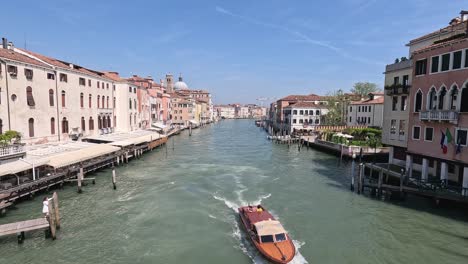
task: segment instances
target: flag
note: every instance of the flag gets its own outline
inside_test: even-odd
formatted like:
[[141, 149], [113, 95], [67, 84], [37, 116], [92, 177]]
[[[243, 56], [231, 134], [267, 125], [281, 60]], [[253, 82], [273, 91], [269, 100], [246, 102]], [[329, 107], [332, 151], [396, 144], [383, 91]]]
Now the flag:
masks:
[[452, 135], [449, 129], [450, 128], [446, 128], [446, 133], [445, 133], [447, 141], [447, 144], [452, 142]]
[[441, 129], [441, 134], [442, 134], [440, 143], [441, 147], [442, 150], [445, 155], [447, 152], [447, 138], [443, 131]]

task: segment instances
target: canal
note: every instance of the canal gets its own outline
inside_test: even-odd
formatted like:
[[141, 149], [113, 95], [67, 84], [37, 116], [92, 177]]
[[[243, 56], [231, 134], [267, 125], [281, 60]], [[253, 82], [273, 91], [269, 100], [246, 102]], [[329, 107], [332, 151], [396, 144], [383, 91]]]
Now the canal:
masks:
[[[236, 217], [236, 209], [239, 205], [262, 203], [279, 218], [294, 240], [299, 252], [292, 263], [468, 263], [468, 216], [450, 208], [436, 208], [425, 199], [413, 198], [406, 202], [388, 202], [354, 194], [349, 191], [349, 164], [340, 164], [336, 157], [317, 151], [279, 145], [266, 141], [266, 134], [256, 127], [251, 119], [220, 122], [194, 131], [191, 138], [186, 131], [168, 140], [167, 149], [163, 147], [146, 154], [141, 158], [117, 169], [118, 186], [116, 191], [112, 190], [110, 169], [93, 174], [97, 180], [96, 185], [86, 185], [82, 194], [77, 194], [75, 186], [69, 186], [59, 191], [63, 220], [57, 241], [45, 240], [42, 232], [29, 234], [24, 244], [18, 246], [15, 236], [0, 239], [0, 263], [204, 263], [208, 264], [231, 263], [265, 263], [245, 238]], [[0, 220], [0, 224], [14, 221], [40, 217], [42, 196], [21, 203]]]

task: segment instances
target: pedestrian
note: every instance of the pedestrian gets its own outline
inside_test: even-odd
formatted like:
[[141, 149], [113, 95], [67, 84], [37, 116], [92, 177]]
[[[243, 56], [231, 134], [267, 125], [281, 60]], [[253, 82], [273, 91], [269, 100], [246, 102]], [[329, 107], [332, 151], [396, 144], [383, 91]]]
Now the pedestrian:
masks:
[[42, 212], [44, 217], [47, 218], [49, 214], [49, 209], [48, 205], [49, 203], [49, 199], [46, 197], [44, 197], [43, 200], [43, 205]]

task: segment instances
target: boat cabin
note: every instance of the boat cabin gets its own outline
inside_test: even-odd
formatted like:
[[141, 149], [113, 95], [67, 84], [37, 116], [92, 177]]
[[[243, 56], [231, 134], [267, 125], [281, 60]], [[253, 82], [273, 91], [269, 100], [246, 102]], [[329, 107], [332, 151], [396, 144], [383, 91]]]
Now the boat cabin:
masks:
[[258, 241], [261, 243], [268, 243], [281, 242], [287, 240], [286, 232], [284, 228], [282, 226], [279, 221], [269, 219], [264, 221], [258, 222], [253, 225], [253, 231], [257, 236]]

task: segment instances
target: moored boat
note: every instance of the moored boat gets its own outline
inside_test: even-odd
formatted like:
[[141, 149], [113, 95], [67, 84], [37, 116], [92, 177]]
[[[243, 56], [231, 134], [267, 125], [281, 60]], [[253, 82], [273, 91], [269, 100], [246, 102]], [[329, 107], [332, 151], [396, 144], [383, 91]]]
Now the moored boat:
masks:
[[283, 264], [288, 263], [295, 257], [295, 247], [291, 239], [279, 221], [277, 221], [261, 204], [256, 206], [243, 206], [238, 209], [242, 223], [247, 232], [247, 234], [256, 248], [260, 251], [265, 258], [274, 263]]

